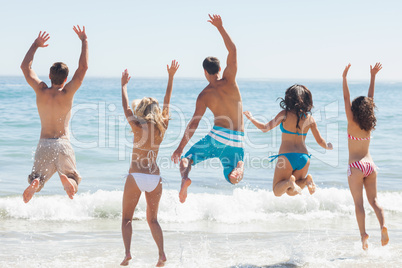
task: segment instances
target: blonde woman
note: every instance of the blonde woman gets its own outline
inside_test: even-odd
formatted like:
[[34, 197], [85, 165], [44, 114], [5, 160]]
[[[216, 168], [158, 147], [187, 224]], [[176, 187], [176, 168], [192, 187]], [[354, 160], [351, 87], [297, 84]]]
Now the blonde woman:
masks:
[[129, 104], [127, 90], [127, 85], [131, 77], [126, 69], [123, 73], [121, 81], [122, 89], [122, 103], [125, 115], [131, 127], [134, 137], [134, 141], [132, 154], [132, 158], [124, 189], [123, 197], [122, 216], [122, 233], [125, 250], [125, 258], [120, 265], [127, 266], [132, 257], [130, 252], [132, 232], [132, 222], [134, 211], [142, 192], [145, 192], [147, 207], [147, 220], [153, 237], [157, 245], [159, 253], [159, 257], [156, 266], [161, 268], [167, 260], [165, 254], [163, 246], [163, 235], [162, 230], [157, 220], [158, 207], [162, 192], [162, 186], [159, 167], [156, 162], [158, 151], [168, 125], [169, 117], [169, 105], [172, 92], [173, 82], [174, 75], [179, 67], [178, 61], [173, 60], [170, 67], [167, 67], [169, 77], [162, 111], [157, 100], [150, 97], [144, 97], [143, 99], [133, 101], [132, 110]]

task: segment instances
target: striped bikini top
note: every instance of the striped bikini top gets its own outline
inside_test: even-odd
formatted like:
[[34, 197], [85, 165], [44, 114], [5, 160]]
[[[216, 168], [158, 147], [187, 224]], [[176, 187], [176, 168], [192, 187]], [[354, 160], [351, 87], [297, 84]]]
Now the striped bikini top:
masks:
[[372, 137], [362, 138], [357, 138], [349, 134], [348, 135], [348, 139], [360, 141], [366, 140], [370, 140], [371, 138]]

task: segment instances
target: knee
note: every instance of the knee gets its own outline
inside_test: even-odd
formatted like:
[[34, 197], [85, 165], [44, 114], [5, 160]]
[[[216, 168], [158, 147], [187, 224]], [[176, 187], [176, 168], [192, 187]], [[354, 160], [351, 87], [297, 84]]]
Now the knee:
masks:
[[187, 158], [182, 158], [180, 161], [180, 167], [185, 168], [187, 167], [189, 162]]
[[132, 221], [132, 219], [128, 218], [123, 218], [122, 221], [122, 225], [123, 227], [128, 226], [130, 226]]
[[363, 204], [355, 204], [355, 211], [356, 213], [365, 214], [365, 212]]
[[273, 191], [274, 195], [277, 197], [279, 197], [283, 195], [284, 194], [280, 192], [275, 189], [275, 188], [274, 186]]
[[149, 216], [148, 218], [147, 216], [147, 221], [149, 225], [154, 224], [158, 224], [158, 222], [157, 217], [153, 217]]
[[375, 209], [379, 209], [382, 210], [382, 209], [379, 204], [376, 198], [372, 198], [374, 199], [369, 199], [369, 203], [371, 206], [372, 207]]

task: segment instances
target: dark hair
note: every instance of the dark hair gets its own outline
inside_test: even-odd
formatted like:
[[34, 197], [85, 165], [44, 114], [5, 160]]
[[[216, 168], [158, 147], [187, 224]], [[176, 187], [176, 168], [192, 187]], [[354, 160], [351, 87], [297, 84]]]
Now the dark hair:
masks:
[[53, 64], [50, 69], [50, 79], [53, 85], [59, 85], [63, 84], [68, 75], [69, 71], [69, 70], [66, 64], [62, 62], [57, 62]]
[[374, 130], [376, 125], [376, 119], [374, 111], [374, 108], [376, 108], [376, 106], [372, 98], [362, 96], [355, 98], [352, 103], [351, 109], [353, 114], [353, 118], [354, 120], [359, 126], [362, 130], [369, 131]]
[[313, 104], [312, 95], [308, 88], [302, 85], [295, 84], [287, 89], [285, 93], [285, 99], [281, 98], [280, 107], [285, 110], [287, 115], [288, 110], [296, 114], [297, 118], [296, 129], [300, 129], [299, 125], [300, 117], [303, 115], [307, 116], [308, 113], [311, 113], [311, 109], [313, 108]]
[[220, 68], [220, 62], [218, 58], [214, 57], [207, 57], [203, 62], [203, 68], [211, 75], [217, 74], [219, 72]]

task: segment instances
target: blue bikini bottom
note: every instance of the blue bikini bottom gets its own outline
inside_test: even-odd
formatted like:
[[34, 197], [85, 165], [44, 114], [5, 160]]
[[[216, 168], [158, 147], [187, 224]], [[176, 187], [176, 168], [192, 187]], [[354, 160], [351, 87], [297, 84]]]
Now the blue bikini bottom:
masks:
[[270, 160], [271, 163], [273, 161], [280, 156], [285, 156], [289, 161], [294, 171], [295, 170], [300, 170], [304, 168], [308, 161], [311, 157], [312, 156], [304, 153], [285, 153], [281, 154], [275, 155], [268, 157], [273, 159]]

